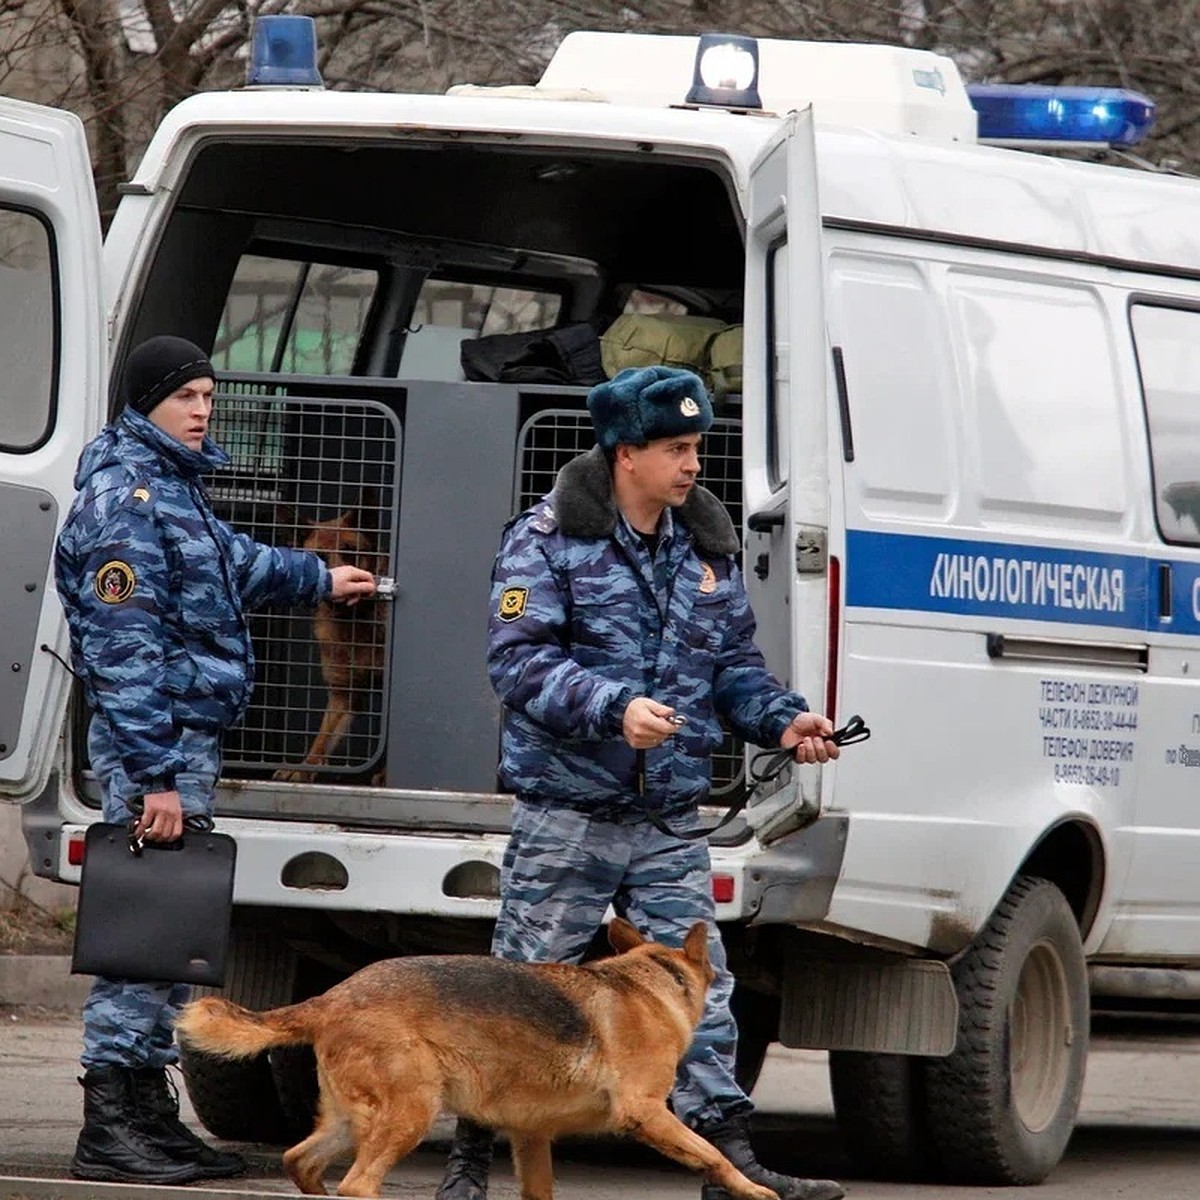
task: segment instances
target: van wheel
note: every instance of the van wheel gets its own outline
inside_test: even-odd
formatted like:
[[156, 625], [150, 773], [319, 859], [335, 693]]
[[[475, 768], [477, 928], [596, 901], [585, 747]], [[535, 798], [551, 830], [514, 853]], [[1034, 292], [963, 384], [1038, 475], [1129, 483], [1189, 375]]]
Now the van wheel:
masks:
[[289, 1144], [299, 1141], [312, 1132], [315, 1122], [319, 1099], [319, 1088], [315, 1055], [311, 1046], [284, 1046], [268, 1051], [269, 1069], [274, 1085]]
[[778, 1039], [780, 1012], [780, 999], [736, 983], [730, 1001], [730, 1007], [738, 1032], [735, 1060], [735, 1080], [747, 1096], [752, 1092], [761, 1073], [770, 1044]]
[[1089, 1043], [1089, 999], [1086, 969], [1077, 922], [1060, 889], [1046, 880], [1019, 875], [978, 938], [952, 970], [960, 1006], [957, 1046], [948, 1058], [926, 1059], [925, 1080], [930, 1130], [944, 1174], [951, 1181], [998, 1186], [1034, 1184], [1043, 1180], [1060, 1160], [1074, 1126], [1080, 1100]]
[[927, 1060], [910, 1056], [833, 1050], [829, 1054], [829, 1074], [837, 1124], [849, 1156], [856, 1169], [870, 1178], [900, 1181], [927, 1178], [931, 1173], [932, 1149], [925, 1117], [923, 1067]]
[[[285, 1145], [298, 1140], [283, 1113], [267, 1054], [244, 1060], [226, 1060], [181, 1046], [181, 1065], [188, 1094], [198, 1119], [211, 1134], [221, 1139]], [[297, 956], [277, 937], [265, 931], [236, 927], [232, 930], [225, 988], [194, 988], [194, 995], [216, 994], [256, 1012], [292, 1002]]]

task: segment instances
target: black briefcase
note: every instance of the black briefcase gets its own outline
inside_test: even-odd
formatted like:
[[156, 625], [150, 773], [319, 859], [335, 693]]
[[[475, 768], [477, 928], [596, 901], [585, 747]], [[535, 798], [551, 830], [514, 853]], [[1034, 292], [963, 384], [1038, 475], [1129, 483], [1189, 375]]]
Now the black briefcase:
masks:
[[71, 972], [138, 981], [176, 982], [220, 987], [224, 981], [232, 904], [236, 843], [225, 833], [187, 831], [175, 843], [135, 843], [127, 825], [96, 823], [87, 830]]

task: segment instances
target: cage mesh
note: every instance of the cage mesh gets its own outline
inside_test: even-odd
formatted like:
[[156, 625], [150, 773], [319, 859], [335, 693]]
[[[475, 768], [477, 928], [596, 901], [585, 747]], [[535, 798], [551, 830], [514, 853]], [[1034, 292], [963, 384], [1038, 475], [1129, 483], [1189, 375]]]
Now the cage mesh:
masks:
[[[331, 567], [349, 562], [379, 575], [392, 575], [400, 427], [394, 413], [381, 402], [324, 396], [286, 394], [303, 387], [225, 378], [213, 405], [212, 434], [232, 460], [207, 479], [216, 514], [260, 543], [316, 550]], [[251, 776], [269, 775], [303, 782], [314, 777], [369, 773], [382, 759], [386, 726], [386, 683], [389, 652], [389, 605], [372, 599], [351, 607], [320, 604], [315, 611], [269, 607], [251, 614], [249, 624], [257, 661], [255, 694], [243, 724], [225, 739], [225, 766]]]

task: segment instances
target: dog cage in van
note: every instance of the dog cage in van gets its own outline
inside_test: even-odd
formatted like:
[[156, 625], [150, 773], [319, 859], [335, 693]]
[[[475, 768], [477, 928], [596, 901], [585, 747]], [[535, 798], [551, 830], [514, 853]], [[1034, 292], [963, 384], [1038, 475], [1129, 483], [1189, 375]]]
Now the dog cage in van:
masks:
[[[221, 373], [211, 431], [232, 461], [210, 477], [210, 492], [217, 515], [259, 540], [274, 545], [316, 545], [396, 581], [395, 601], [374, 600], [351, 610], [266, 609], [250, 617], [258, 667], [256, 689], [246, 720], [225, 742], [226, 777], [376, 784], [407, 789], [494, 793], [501, 713], [486, 676], [485, 645], [491, 566], [504, 522], [550, 490], [561, 466], [594, 444], [584, 388]], [[741, 421], [731, 403], [705, 438], [702, 481], [726, 504], [736, 524], [741, 521]], [[742, 746], [731, 736], [713, 759], [714, 796], [729, 798], [741, 788]], [[345, 736], [312, 763], [320, 734], [348, 706]]]

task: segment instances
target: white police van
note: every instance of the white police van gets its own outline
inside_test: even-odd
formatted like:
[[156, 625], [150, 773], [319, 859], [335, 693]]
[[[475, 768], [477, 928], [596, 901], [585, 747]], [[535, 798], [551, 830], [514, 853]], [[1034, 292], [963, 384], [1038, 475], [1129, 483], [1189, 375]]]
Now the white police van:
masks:
[[[404, 96], [323, 92], [286, 20], [251, 89], [189, 98], [166, 118], [128, 185], [102, 251], [82, 131], [73, 117], [0, 100], [0, 536], [4, 569], [0, 712], [0, 794], [21, 804], [34, 869], [54, 879], [78, 881], [84, 828], [99, 815], [49, 562], [80, 449], [112, 412], [106, 380], [138, 340], [170, 331], [210, 347], [221, 374], [215, 431], [234, 461], [210, 486], [222, 514], [259, 537], [302, 542], [312, 521], [335, 519], [397, 591], [349, 626], [366, 650], [351, 688], [331, 687], [307, 616], [257, 616], [258, 699], [229, 745], [217, 811], [239, 847], [231, 995], [256, 1007], [307, 996], [375, 956], [486, 949], [509, 807], [495, 780], [499, 716], [482, 667], [489, 566], [503, 520], [547, 490], [560, 463], [590, 443], [582, 385], [565, 370], [468, 377], [464, 347], [487, 337], [602, 324], [625, 312], [699, 316], [744, 328], [743, 390], [724, 399], [706, 446], [706, 478], [739, 519], [760, 641], [776, 671], [839, 721], [861, 712], [875, 737], [754, 796], [743, 816], [713, 836], [714, 889], [739, 984], [740, 1067], [751, 1082], [769, 1042], [828, 1048], [838, 1120], [863, 1170], [999, 1184], [1038, 1181], [1058, 1162], [1076, 1116], [1094, 1005], [1190, 1010], [1200, 993], [1200, 812], [1194, 802], [1200, 747], [1200, 389], [1200, 187], [1192, 180], [1031, 152], [1078, 142], [1133, 143], [1153, 109], [1131, 93], [968, 89], [945, 57], [890, 47], [579, 33], [566, 38], [537, 87]], [[246, 1065], [188, 1061], [188, 1088], [211, 1131], [231, 1137], [286, 1138], [312, 1106], [306, 1066], [281, 1058]], [[713, 802], [730, 803], [743, 788], [740, 747], [728, 748]]]

